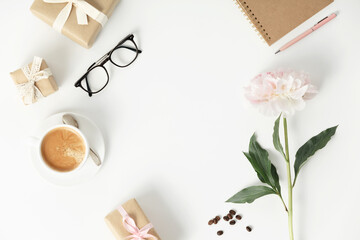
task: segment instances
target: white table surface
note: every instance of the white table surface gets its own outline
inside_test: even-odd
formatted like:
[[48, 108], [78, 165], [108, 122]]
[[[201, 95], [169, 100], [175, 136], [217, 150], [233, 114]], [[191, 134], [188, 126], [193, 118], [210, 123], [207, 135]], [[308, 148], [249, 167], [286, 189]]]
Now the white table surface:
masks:
[[[274, 118], [263, 116], [254, 109], [245, 107], [242, 87], [259, 72], [285, 67], [306, 71], [311, 75], [320, 92], [316, 98], [308, 103], [306, 109], [289, 119], [291, 155], [309, 138], [327, 127], [340, 124], [337, 134], [324, 150], [319, 152], [302, 170], [294, 192], [295, 240], [342, 239], [360, 239], [359, 175], [360, 89], [359, 59], [360, 45], [360, 2], [356, 0], [338, 0], [292, 32], [271, 47], [261, 42], [232, 0], [151, 0], [122, 0], [108, 23], [101, 33], [92, 49], [84, 49], [53, 30], [30, 13], [31, 0], [4, 1], [1, 8], [1, 95], [0, 141], [1, 151], [0, 184], [0, 239], [32, 239], [36, 240], [61, 239], [114, 239], [102, 218], [119, 204], [135, 196], [164, 240], [247, 239], [288, 239], [287, 216], [277, 196], [268, 196], [246, 205], [225, 204], [225, 200], [241, 189], [259, 182], [251, 166], [242, 154], [247, 148], [250, 137], [255, 130], [263, 147], [272, 148], [271, 136]], [[60, 187], [49, 184], [37, 174], [29, 158], [25, 140], [35, 126], [48, 116], [61, 111], [73, 111], [81, 113], [94, 120], [103, 132], [107, 146], [107, 155], [102, 170], [91, 181], [72, 187]], [[82, 91], [72, 86], [77, 78], [96, 60], [129, 33], [133, 33], [143, 52], [131, 67], [124, 69], [113, 69], [109, 85], [102, 93], [90, 98]], [[19, 99], [14, 84], [9, 76], [10, 72], [31, 61], [34, 55], [45, 57], [61, 89], [57, 93], [38, 103], [25, 107]], [[340, 10], [340, 15], [328, 25], [279, 55], [273, 55], [280, 46], [334, 10]], [[233, 227], [223, 222], [210, 228], [206, 222], [213, 216], [224, 213], [232, 208], [237, 209], [245, 218]], [[277, 166], [286, 197], [285, 163], [272, 149], [273, 162]], [[252, 234], [243, 230], [248, 223], [254, 227]], [[216, 236], [216, 230], [225, 230], [223, 237]]]

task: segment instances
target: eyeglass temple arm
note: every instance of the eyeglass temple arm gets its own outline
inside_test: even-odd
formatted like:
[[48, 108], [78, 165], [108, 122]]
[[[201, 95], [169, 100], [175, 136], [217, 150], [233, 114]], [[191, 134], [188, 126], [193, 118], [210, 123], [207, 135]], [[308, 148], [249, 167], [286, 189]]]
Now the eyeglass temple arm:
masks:
[[88, 95], [91, 97], [92, 95], [90, 86], [88, 82], [85, 78], [86, 78], [87, 75], [91, 69], [96, 63], [93, 63], [89, 68], [87, 72], [74, 83], [75, 87], [80, 87], [81, 83], [81, 81], [83, 81], [85, 79], [86, 83], [88, 91]]
[[89, 69], [93, 66], [96, 65], [102, 65], [106, 63], [109, 59], [109, 58], [111, 51], [107, 53], [94, 63]]
[[81, 85], [81, 81], [83, 81], [85, 79], [86, 83], [86, 84], [88, 91], [87, 91], [89, 96], [91, 97], [92, 95], [91, 89], [89, 84], [87, 80], [84, 78], [86, 78], [87, 75], [89, 71], [89, 69], [82, 77], [75, 82], [74, 86], [76, 87], [80, 87]]
[[[75, 87], [76, 87], [80, 86], [81, 82], [87, 75], [94, 65], [96, 65], [96, 62], [94, 63], [90, 66], [85, 74], [83, 74], [83, 76], [78, 79], [75, 83]], [[104, 57], [100, 58], [101, 59]]]
[[77, 80], [74, 85], [76, 86], [74, 87], [79, 87], [81, 83], [81, 81], [85, 78], [88, 73], [88, 70], [84, 75]]
[[125, 48], [134, 52], [142, 53], [142, 50], [133, 48], [131, 47], [123, 46], [119, 46], [116, 48], [114, 49]]

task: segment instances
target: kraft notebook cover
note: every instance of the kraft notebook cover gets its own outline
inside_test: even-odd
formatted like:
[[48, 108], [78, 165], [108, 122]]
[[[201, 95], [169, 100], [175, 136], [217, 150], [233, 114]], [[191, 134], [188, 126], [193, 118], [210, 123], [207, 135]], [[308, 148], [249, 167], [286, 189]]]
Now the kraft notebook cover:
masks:
[[261, 37], [270, 45], [271, 45], [295, 28], [334, 1], [335, 0], [236, 0], [238, 4], [256, 29]]

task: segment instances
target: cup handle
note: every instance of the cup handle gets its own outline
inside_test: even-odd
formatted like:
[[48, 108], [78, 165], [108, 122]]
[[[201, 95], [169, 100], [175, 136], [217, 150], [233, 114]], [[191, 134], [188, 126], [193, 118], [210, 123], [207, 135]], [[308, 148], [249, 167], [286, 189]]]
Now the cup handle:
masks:
[[28, 146], [35, 147], [39, 145], [40, 141], [40, 139], [36, 137], [31, 136], [29, 137], [28, 137], [26, 142]]

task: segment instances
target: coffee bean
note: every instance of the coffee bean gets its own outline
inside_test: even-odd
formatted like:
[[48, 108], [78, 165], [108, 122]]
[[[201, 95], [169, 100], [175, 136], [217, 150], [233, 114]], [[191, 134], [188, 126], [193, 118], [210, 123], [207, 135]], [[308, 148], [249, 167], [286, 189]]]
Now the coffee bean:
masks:
[[247, 226], [246, 229], [249, 233], [250, 232], [252, 231], [252, 228], [249, 226]]
[[217, 232], [217, 236], [218, 234], [219, 236], [223, 234], [224, 232], [221, 230]]
[[214, 224], [217, 224], [218, 222], [218, 221], [215, 217], [213, 220]]
[[228, 212], [232, 215], [235, 215], [236, 213], [236, 211], [232, 210], [231, 210]]
[[208, 225], [211, 225], [215, 222], [213, 220], [209, 220]]
[[221, 219], [220, 216], [216, 216], [215, 219], [219, 221]]
[[226, 216], [230, 219], [233, 219], [233, 215], [230, 214], [230, 213]]
[[242, 218], [240, 215], [236, 215], [235, 218], [239, 220], [243, 219]]
[[228, 223], [231, 225], [235, 225], [236, 221], [234, 220], [232, 220]]
[[229, 221], [229, 220], [228, 216], [224, 216], [223, 218], [225, 221]]

